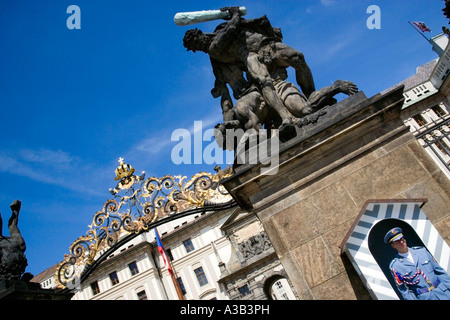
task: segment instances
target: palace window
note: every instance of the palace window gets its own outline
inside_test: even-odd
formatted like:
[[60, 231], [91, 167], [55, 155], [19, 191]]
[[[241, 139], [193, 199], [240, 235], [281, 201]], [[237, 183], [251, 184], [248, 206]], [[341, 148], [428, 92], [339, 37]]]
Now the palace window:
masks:
[[170, 248], [168, 249], [166, 249], [166, 253], [168, 257], [170, 260], [171, 261], [175, 260], [174, 259]]
[[92, 290], [93, 295], [95, 295], [99, 293], [100, 293], [100, 291], [99, 286], [97, 281], [95, 281], [91, 283], [90, 286]]
[[138, 300], [148, 300], [145, 290], [143, 290], [137, 293]]
[[413, 118], [417, 123], [420, 127], [424, 126], [428, 123], [427, 121], [422, 115], [418, 114], [413, 117]]
[[243, 285], [245, 286], [241, 287], [238, 289], [242, 297], [244, 297], [250, 294], [251, 294], [251, 292], [248, 287], [248, 285]]
[[109, 274], [109, 275], [112, 285], [115, 285], [119, 283], [119, 281], [118, 276], [116, 271], [113, 272]]
[[183, 243], [185, 247], [187, 253], [188, 253], [194, 250], [194, 247], [192, 242], [191, 239], [186, 239], [188, 240], [183, 241]]
[[439, 117], [443, 117], [447, 114], [443, 109], [441, 106], [437, 105], [431, 108], [435, 114]]
[[194, 271], [196, 275], [200, 286], [206, 285], [208, 282], [206, 276], [202, 267], [200, 267], [194, 270]]
[[[420, 134], [417, 134], [416, 137], [420, 141], [424, 148], [429, 148], [433, 152], [436, 157], [436, 162], [442, 163], [445, 168], [446, 172], [450, 171], [450, 146], [449, 142], [450, 138], [450, 131], [448, 127], [450, 123], [450, 117], [441, 123]], [[429, 130], [434, 129], [433, 132]]]
[[180, 288], [184, 296], [186, 293], [186, 292], [184, 284], [181, 277], [178, 277], [177, 280]]
[[139, 273], [139, 272], [136, 261], [133, 262], [128, 265], [128, 266], [131, 272], [132, 276], [133, 276]]
[[282, 281], [277, 281], [275, 284], [277, 289], [282, 289], [283, 287], [282, 283], [280, 282]]

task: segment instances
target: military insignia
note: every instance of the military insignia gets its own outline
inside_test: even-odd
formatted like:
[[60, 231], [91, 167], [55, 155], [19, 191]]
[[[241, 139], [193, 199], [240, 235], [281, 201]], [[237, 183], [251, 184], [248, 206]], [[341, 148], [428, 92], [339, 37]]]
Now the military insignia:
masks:
[[397, 286], [399, 286], [403, 283], [404, 279], [402, 275], [401, 274], [397, 272], [393, 269], [393, 272], [394, 276]]

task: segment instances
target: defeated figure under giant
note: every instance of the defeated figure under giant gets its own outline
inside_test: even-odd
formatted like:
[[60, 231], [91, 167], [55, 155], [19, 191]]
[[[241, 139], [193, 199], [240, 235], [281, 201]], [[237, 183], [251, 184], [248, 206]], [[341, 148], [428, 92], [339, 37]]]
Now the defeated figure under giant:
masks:
[[[273, 27], [266, 16], [254, 19], [245, 19], [241, 16], [246, 13], [245, 8], [229, 7], [216, 10], [218, 19], [228, 20], [218, 25], [213, 33], [205, 33], [196, 28], [188, 30], [185, 34], [183, 42], [188, 51], [202, 51], [209, 55], [215, 79], [214, 87], [211, 92], [215, 98], [220, 98], [224, 122], [215, 126], [215, 140], [224, 149], [235, 149], [234, 143], [225, 142], [226, 130], [246, 130], [253, 129], [256, 133], [261, 129], [277, 129], [280, 137], [305, 124], [317, 121], [320, 116], [325, 113], [323, 109], [336, 103], [334, 96], [340, 93], [352, 95], [359, 91], [357, 87], [352, 81], [337, 80], [332, 85], [316, 90], [312, 73], [302, 53], [283, 43], [281, 29]], [[294, 67], [297, 86], [287, 80], [287, 67]], [[209, 20], [213, 19], [210, 11], [207, 15]], [[202, 13], [195, 18], [200, 22]], [[235, 101], [231, 98], [229, 87]]]

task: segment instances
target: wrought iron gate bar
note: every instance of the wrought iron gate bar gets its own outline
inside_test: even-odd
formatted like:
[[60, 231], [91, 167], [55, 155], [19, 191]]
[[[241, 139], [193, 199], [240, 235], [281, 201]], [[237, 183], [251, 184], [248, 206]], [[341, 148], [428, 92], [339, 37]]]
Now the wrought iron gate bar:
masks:
[[432, 133], [432, 132], [436, 130], [440, 130], [444, 125], [450, 125], [450, 118], [438, 123], [434, 122], [435, 125], [427, 127], [425, 131], [421, 132], [418, 130], [417, 129], [418, 134], [416, 134], [417, 138], [422, 138], [423, 140], [424, 136], [425, 136]]
[[438, 149], [439, 146], [442, 150], [443, 154], [450, 155], [450, 151], [447, 147], [445, 140], [450, 140], [450, 133], [449, 128], [450, 122], [450, 118], [443, 121], [438, 123], [434, 121], [432, 126], [427, 127], [425, 131], [416, 134], [416, 138], [422, 140], [424, 144], [423, 146], [424, 148], [429, 147], [430, 149], [441, 162], [446, 169], [450, 171], [450, 163], [445, 159], [443, 157]]
[[[185, 217], [191, 215], [199, 213], [203, 214], [204, 213], [217, 211], [229, 209], [235, 207], [237, 204], [234, 199], [227, 203], [219, 205], [207, 206], [191, 210], [187, 210], [181, 213], [171, 216], [164, 218], [153, 223], [149, 228], [149, 230], [171, 221]], [[111, 247], [98, 258], [95, 261], [92, 265], [86, 264], [81, 274], [80, 283], [83, 283], [99, 265], [124, 244], [130, 241], [142, 233], [131, 233], [121, 239], [115, 244]]]

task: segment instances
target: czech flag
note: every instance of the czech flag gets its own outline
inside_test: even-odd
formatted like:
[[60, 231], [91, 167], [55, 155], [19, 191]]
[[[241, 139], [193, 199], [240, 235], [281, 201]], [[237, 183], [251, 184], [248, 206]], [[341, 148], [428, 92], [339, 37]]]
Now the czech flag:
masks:
[[160, 253], [163, 259], [165, 267], [166, 267], [169, 272], [170, 275], [173, 276], [173, 271], [170, 262], [169, 262], [167, 257], [162, 243], [158, 232], [156, 228], [154, 228], [155, 232], [156, 242], [157, 242], [158, 250]]
[[431, 29], [430, 29], [426, 26], [424, 22], [421, 22], [417, 21], [412, 23], [421, 31], [424, 32], [431, 32]]

